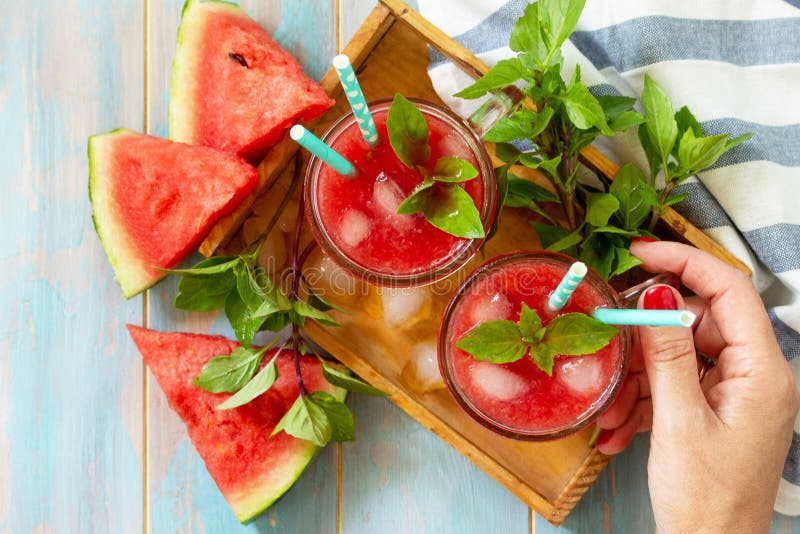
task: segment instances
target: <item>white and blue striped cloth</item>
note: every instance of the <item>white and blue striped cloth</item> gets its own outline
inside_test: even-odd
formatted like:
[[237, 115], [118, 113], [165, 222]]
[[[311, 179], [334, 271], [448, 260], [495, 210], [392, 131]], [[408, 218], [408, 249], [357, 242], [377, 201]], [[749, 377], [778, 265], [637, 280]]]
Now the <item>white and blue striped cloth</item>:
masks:
[[[589, 0], [572, 37], [564, 44], [565, 74], [570, 77], [576, 63], [580, 64], [583, 82], [596, 94], [641, 95], [645, 72], [668, 93], [677, 109], [687, 104], [700, 122], [706, 135], [728, 132], [734, 136], [753, 131], [754, 137], [724, 155], [713, 167], [681, 185], [677, 192], [690, 192], [690, 197], [675, 208], [754, 270], [753, 279], [764, 300], [782, 351], [800, 378], [800, 130], [800, 0]], [[490, 65], [513, 54], [507, 46], [511, 28], [524, 9], [526, 0], [418, 0], [420, 13]], [[433, 50], [429, 74], [440, 97], [465, 117], [479, 104], [450, 96], [473, 81]], [[782, 513], [800, 516], [800, 423], [798, 419], [774, 509]], [[646, 171], [646, 161], [632, 129], [597, 146], [616, 163], [632, 161]]]

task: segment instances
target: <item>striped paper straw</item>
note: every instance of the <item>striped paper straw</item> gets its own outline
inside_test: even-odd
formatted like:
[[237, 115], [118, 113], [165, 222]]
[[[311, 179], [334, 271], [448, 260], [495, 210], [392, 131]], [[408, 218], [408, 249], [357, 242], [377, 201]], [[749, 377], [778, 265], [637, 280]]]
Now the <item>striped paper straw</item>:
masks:
[[548, 301], [548, 307], [555, 311], [561, 311], [569, 298], [586, 275], [588, 270], [585, 264], [581, 262], [575, 262], [570, 267], [566, 274], [554, 291], [550, 295]]
[[355, 175], [355, 169], [352, 164], [301, 125], [294, 125], [290, 131], [290, 137], [299, 144], [315, 156], [327, 164], [342, 176], [351, 177]]
[[365, 141], [373, 148], [378, 145], [378, 135], [376, 127], [348, 56], [341, 54], [334, 57], [333, 61], [333, 65], [338, 75], [346, 96], [360, 129], [362, 135]]
[[665, 326], [688, 327], [692, 326], [696, 317], [694, 313], [686, 310], [658, 310], [624, 309], [596, 308], [592, 314], [595, 319], [606, 324], [621, 325], [656, 326]]

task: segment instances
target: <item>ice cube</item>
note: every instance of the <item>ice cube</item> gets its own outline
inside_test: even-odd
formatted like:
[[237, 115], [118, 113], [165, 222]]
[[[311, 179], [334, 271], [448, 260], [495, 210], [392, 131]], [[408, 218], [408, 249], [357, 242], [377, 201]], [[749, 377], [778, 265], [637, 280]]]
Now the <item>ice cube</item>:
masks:
[[474, 155], [472, 151], [461, 136], [455, 132], [451, 132], [442, 137], [438, 144], [438, 148], [442, 155], [442, 157], [456, 157], [467, 160], [474, 165]]
[[349, 209], [341, 216], [338, 232], [345, 244], [351, 247], [356, 247], [368, 236], [371, 230], [371, 223], [367, 216], [363, 213], [354, 209]]
[[508, 319], [512, 313], [512, 304], [505, 295], [501, 293], [496, 293], [488, 300], [479, 300], [473, 303], [469, 316], [470, 322], [470, 329], [483, 322], [504, 319]]
[[405, 197], [402, 190], [399, 185], [386, 174], [382, 172], [376, 177], [373, 189], [373, 197], [376, 204], [381, 208], [387, 212], [396, 213], [397, 209]]
[[426, 341], [413, 346], [410, 352], [410, 358], [408, 362], [404, 367], [401, 374], [401, 379], [412, 389], [420, 393], [424, 393], [445, 387], [438, 367], [437, 346], [434, 341]]
[[404, 230], [410, 227], [413, 222], [413, 216], [408, 214], [397, 214], [397, 209], [406, 197], [399, 185], [385, 173], [381, 172], [376, 179], [373, 188], [373, 201], [378, 210], [383, 213], [391, 225], [399, 229]]
[[511, 400], [525, 394], [529, 388], [528, 384], [524, 379], [513, 372], [497, 364], [479, 361], [474, 364], [471, 370], [472, 381], [488, 396], [496, 400], [505, 401]]
[[414, 318], [429, 302], [431, 298], [431, 293], [426, 287], [419, 287], [415, 288], [382, 288], [381, 295], [383, 306], [383, 315], [384, 321], [387, 327], [392, 327], [411, 322]]
[[603, 377], [602, 368], [602, 362], [594, 355], [579, 357], [563, 357], [556, 360], [554, 372], [555, 377], [564, 384], [567, 388], [576, 393], [584, 395], [593, 394], [600, 392], [604, 386], [602, 382]]

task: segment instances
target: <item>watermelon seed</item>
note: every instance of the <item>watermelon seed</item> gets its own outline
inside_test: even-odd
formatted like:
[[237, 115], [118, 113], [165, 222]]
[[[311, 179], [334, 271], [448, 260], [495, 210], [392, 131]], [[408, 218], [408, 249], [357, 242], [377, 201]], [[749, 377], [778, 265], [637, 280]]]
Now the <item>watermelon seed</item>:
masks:
[[228, 54], [229, 58], [230, 58], [236, 61], [242, 66], [246, 68], [250, 68], [247, 62], [243, 56], [239, 54], [231, 52]]

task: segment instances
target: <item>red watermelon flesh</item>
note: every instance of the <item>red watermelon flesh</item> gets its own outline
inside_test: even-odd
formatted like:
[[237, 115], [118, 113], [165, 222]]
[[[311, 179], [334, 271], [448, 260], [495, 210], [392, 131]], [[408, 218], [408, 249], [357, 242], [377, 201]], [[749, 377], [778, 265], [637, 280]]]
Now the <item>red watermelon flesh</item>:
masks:
[[[214, 407], [228, 398], [229, 394], [216, 394], [205, 391], [191, 383], [211, 357], [230, 354], [239, 344], [224, 337], [183, 333], [164, 333], [129, 325], [129, 332], [173, 409], [187, 426], [189, 437], [211, 476], [240, 522], [245, 522], [266, 509], [291, 487], [320, 449], [309, 442], [295, 438], [283, 432], [269, 436], [277, 423], [294, 402], [298, 395], [293, 356], [289, 351], [283, 351], [277, 360], [278, 378], [269, 390], [249, 403], [234, 409], [216, 411]], [[320, 362], [312, 356], [300, 356], [300, 362], [304, 383], [309, 391], [325, 390], [339, 400], [345, 399], [345, 391], [330, 385], [323, 377]], [[263, 357], [265, 365], [278, 349], [272, 349]]]
[[189, 0], [184, 7], [180, 26], [171, 82], [169, 114], [169, 138], [186, 143], [204, 145], [236, 153], [254, 163], [260, 162], [270, 147], [279, 141], [290, 126], [299, 120], [309, 120], [319, 116], [335, 103], [318, 84], [304, 75], [301, 67], [291, 55], [280, 48], [264, 29], [235, 4], [215, 1], [201, 2]]
[[89, 138], [89, 192], [96, 229], [124, 295], [128, 298], [148, 288], [165, 275], [157, 268], [173, 268], [204, 238], [213, 223], [236, 208], [243, 198], [255, 188], [258, 178], [256, 169], [238, 156], [205, 147], [197, 147], [121, 129]]

